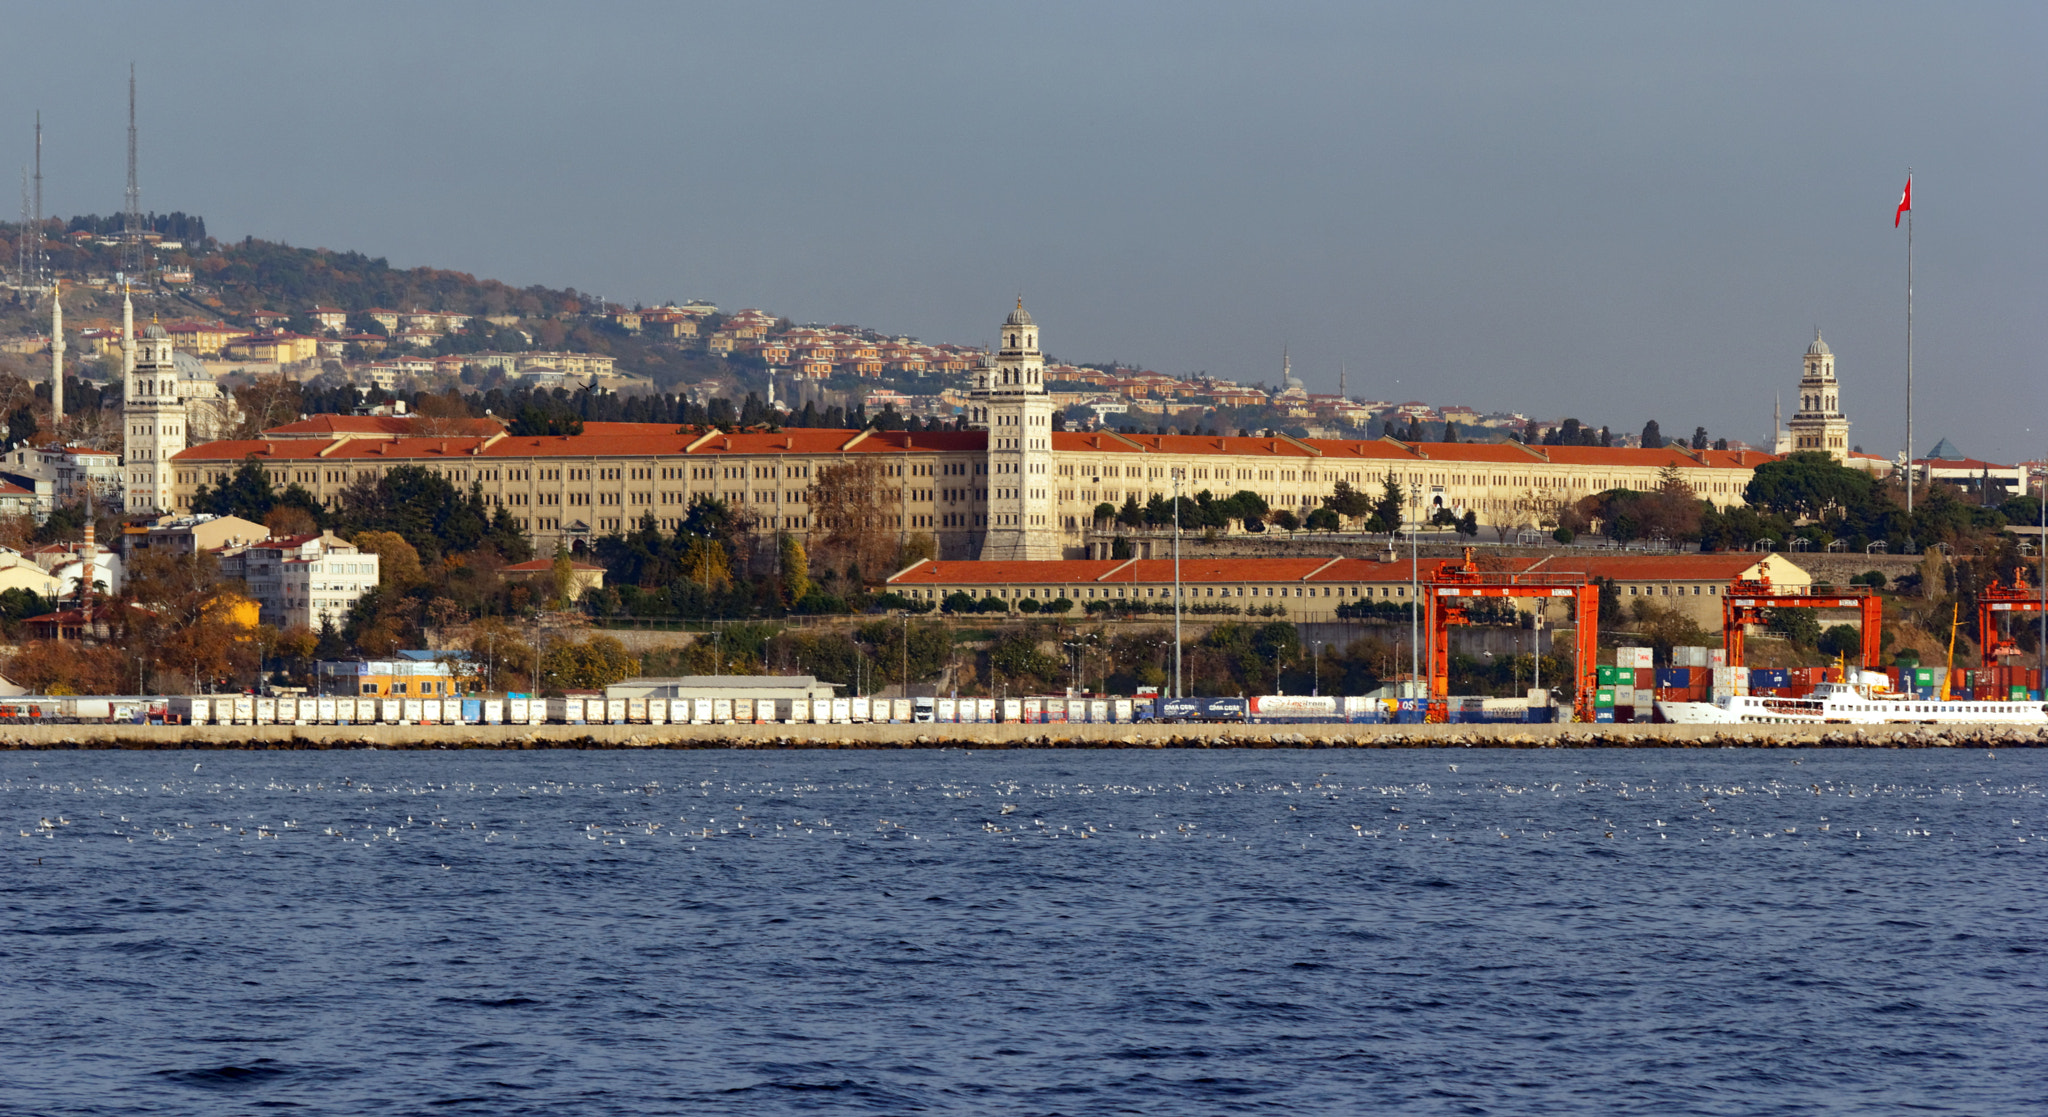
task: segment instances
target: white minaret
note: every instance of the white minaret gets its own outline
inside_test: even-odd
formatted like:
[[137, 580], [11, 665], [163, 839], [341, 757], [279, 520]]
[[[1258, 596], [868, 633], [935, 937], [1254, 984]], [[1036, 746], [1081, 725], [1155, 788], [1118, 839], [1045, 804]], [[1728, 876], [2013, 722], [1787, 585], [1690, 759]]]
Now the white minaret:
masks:
[[136, 340], [134, 328], [132, 299], [124, 283], [123, 292], [122, 372], [124, 379], [134, 371], [136, 357]]
[[1001, 328], [1001, 348], [979, 371], [971, 398], [973, 423], [987, 430], [987, 515], [981, 559], [988, 560], [1061, 558], [1052, 489], [1051, 419], [1054, 407], [1044, 382], [1043, 363], [1036, 326], [1020, 299]]
[[1798, 409], [1790, 420], [1791, 450], [1825, 452], [1838, 461], [1845, 461], [1849, 450], [1849, 423], [1839, 409], [1839, 384], [1836, 378], [1834, 356], [1816, 328], [1816, 335], [1804, 357]]
[[136, 344], [135, 364], [126, 378], [125, 417], [126, 421], [127, 511], [134, 513], [173, 510], [171, 458], [187, 446], [186, 410], [179, 394], [180, 382], [173, 360], [173, 346], [164, 328], [152, 321]]
[[61, 282], [53, 282], [51, 289], [52, 296], [51, 341], [52, 364], [51, 368], [53, 411], [56, 421], [62, 421], [62, 391], [66, 346], [64, 341], [61, 296]]

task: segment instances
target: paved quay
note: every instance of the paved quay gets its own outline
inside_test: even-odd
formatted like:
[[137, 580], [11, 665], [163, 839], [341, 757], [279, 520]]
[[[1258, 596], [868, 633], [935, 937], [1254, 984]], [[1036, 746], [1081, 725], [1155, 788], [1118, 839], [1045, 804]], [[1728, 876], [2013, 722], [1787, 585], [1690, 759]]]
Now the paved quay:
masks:
[[1070, 748], [1579, 748], [2048, 747], [2048, 729], [2001, 726], [1738, 726], [1629, 724], [1285, 725], [1203, 725], [859, 724], [855, 725], [593, 726], [262, 726], [17, 725], [0, 728], [0, 750], [119, 749], [613, 749], [622, 748], [883, 749], [946, 748], [991, 749]]

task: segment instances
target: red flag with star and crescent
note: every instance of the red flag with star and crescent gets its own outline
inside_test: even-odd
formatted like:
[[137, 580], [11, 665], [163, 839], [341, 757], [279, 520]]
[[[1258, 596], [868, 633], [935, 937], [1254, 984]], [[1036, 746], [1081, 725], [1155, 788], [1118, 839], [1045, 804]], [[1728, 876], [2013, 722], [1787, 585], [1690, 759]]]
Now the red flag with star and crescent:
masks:
[[1909, 175], [1895, 214], [1895, 228], [1897, 228], [1904, 213], [1911, 211], [1911, 179]]

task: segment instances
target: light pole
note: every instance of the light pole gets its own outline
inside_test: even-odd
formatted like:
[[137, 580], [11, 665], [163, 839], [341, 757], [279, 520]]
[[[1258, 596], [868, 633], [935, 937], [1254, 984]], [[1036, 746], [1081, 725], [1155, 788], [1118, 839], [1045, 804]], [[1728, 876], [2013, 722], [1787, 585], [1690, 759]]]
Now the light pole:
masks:
[[1319, 696], [1320, 656], [1322, 641], [1315, 641], [1313, 645], [1314, 649], [1312, 673], [1312, 696]]
[[1182, 594], [1180, 556], [1181, 532], [1181, 490], [1183, 470], [1176, 466], [1173, 470], [1174, 492], [1174, 545], [1173, 556], [1174, 578], [1174, 640], [1172, 697], [1177, 698], [1184, 697], [1182, 686]]

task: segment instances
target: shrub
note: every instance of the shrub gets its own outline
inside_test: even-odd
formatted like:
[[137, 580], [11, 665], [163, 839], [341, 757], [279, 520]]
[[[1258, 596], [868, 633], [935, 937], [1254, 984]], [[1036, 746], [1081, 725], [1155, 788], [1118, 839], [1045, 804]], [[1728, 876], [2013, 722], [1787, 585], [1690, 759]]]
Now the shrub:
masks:
[[1044, 606], [1035, 598], [1028, 597], [1018, 602], [1017, 607], [1019, 611], [1028, 614], [1039, 613]]
[[943, 598], [942, 607], [945, 612], [959, 614], [975, 612], [978, 608], [978, 604], [972, 596], [963, 592], [956, 591]]
[[1005, 613], [1009, 612], [1008, 602], [993, 595], [988, 595], [981, 599], [976, 608], [979, 613]]
[[1045, 605], [1045, 611], [1056, 614], [1064, 614], [1072, 610], [1075, 602], [1063, 596], [1055, 599]]

